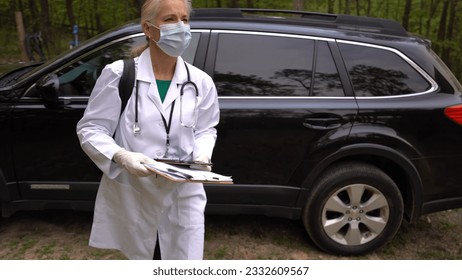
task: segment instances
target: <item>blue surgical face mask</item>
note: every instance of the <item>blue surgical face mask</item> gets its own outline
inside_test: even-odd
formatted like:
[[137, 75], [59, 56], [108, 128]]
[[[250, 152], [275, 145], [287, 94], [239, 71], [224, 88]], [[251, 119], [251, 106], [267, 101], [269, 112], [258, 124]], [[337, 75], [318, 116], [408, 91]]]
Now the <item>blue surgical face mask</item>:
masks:
[[190, 44], [191, 36], [190, 28], [189, 24], [184, 24], [183, 20], [178, 22], [179, 23], [165, 24], [161, 25], [158, 27], [153, 24], [149, 22], [147, 23], [160, 30], [160, 37], [159, 41], [153, 40], [161, 50], [165, 52], [168, 56], [177, 57], [183, 54], [183, 53]]

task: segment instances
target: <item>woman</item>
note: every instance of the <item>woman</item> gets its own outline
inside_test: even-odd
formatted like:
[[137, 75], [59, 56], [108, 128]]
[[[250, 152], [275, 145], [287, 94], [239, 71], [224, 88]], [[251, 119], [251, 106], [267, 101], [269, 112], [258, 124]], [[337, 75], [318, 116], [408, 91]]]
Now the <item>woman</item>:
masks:
[[[191, 8], [188, 0], [147, 0], [142, 8], [141, 23], [148, 40], [148, 47], [135, 59], [137, 99], [132, 95], [121, 115], [121, 102], [118, 91], [118, 85], [123, 69], [123, 61], [117, 61], [105, 67], [94, 88], [84, 115], [77, 125], [77, 132], [82, 148], [103, 172], [96, 200], [94, 219], [89, 243], [92, 247], [119, 249], [130, 259], [152, 259], [157, 241], [162, 259], [202, 259], [204, 240], [204, 213], [206, 198], [202, 183], [176, 183], [152, 174], [142, 163], [153, 163], [155, 158], [165, 157], [204, 162], [210, 161], [216, 138], [215, 126], [219, 123], [219, 110], [215, 85], [209, 76], [195, 67], [185, 63], [180, 56], [188, 45], [191, 37], [188, 22]], [[197, 85], [197, 105], [195, 87], [189, 84], [184, 87], [184, 95], [180, 103], [180, 90], [182, 85], [189, 80]], [[135, 128], [136, 108], [139, 122]]]

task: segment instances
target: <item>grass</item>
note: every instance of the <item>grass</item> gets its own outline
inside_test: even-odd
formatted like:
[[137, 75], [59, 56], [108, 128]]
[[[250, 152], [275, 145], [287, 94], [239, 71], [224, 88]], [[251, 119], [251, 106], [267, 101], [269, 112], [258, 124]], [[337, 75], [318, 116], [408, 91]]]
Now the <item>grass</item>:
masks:
[[[209, 260], [282, 260], [299, 259], [322, 260], [348, 259], [361, 260], [365, 259], [404, 260], [422, 259], [431, 260], [449, 259], [447, 260], [462, 259], [462, 212], [458, 210], [452, 210], [433, 214], [419, 219], [417, 223], [412, 225], [404, 225], [392, 241], [381, 249], [367, 255], [355, 257], [346, 257], [330, 255], [319, 250], [308, 237], [301, 222], [282, 219], [257, 216], [206, 216], [206, 229], [204, 259]], [[92, 217], [91, 213], [52, 211], [16, 213], [13, 217], [0, 220], [0, 259], [50, 259], [73, 260], [117, 260], [126, 259], [123, 254], [115, 250], [105, 250], [88, 247], [88, 238], [91, 227]]]
[[45, 259], [49, 256], [54, 255], [56, 248], [56, 242], [53, 241], [50, 243], [40, 247], [35, 250], [35, 253], [39, 259]]
[[213, 254], [213, 259], [220, 260], [226, 259], [225, 258], [228, 253], [228, 247], [225, 245], [221, 245], [223, 246], [218, 247]]

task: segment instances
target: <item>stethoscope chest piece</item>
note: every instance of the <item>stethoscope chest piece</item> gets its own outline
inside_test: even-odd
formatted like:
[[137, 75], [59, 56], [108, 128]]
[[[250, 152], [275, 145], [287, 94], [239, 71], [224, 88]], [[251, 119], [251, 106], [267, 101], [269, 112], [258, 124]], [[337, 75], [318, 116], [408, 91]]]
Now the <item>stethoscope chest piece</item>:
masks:
[[135, 122], [133, 126], [133, 134], [136, 135], [140, 135], [141, 133], [141, 128], [139, 127], [137, 122]]

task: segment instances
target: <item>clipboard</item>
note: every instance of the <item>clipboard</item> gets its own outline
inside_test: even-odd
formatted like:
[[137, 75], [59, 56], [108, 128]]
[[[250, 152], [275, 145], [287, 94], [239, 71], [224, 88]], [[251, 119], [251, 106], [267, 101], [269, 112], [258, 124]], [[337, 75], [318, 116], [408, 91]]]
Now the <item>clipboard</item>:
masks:
[[233, 184], [232, 176], [226, 176], [212, 172], [200, 170], [191, 169], [187, 167], [182, 167], [170, 164], [163, 162], [157, 161], [153, 164], [144, 164], [147, 169], [174, 182], [187, 182], [208, 183]]
[[156, 161], [165, 163], [173, 165], [188, 166], [195, 165], [204, 166], [208, 166], [212, 167], [213, 165], [213, 163], [209, 163], [190, 161], [183, 161], [178, 159], [170, 158], [155, 158]]

